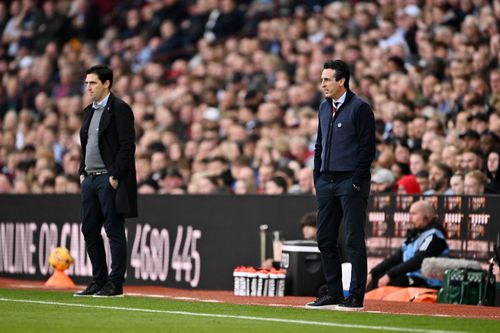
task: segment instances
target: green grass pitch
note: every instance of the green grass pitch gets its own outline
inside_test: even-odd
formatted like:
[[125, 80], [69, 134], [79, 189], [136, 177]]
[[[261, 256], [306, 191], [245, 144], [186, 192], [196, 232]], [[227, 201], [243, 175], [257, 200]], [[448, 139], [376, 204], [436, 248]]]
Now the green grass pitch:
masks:
[[364, 332], [414, 332], [418, 333], [489, 332], [500, 333], [500, 321], [489, 320], [368, 313], [352, 313], [263, 306], [249, 306], [220, 303], [192, 302], [153, 298], [131, 297], [107, 299], [97, 298], [77, 298], [66, 292], [35, 291], [0, 289], [0, 333], [21, 333], [34, 332], [38, 333], [77, 332], [117, 332], [121, 333], [136, 332], [218, 332], [253, 332], [257, 333], [268, 332], [302, 333], [317, 332], [353, 333]]

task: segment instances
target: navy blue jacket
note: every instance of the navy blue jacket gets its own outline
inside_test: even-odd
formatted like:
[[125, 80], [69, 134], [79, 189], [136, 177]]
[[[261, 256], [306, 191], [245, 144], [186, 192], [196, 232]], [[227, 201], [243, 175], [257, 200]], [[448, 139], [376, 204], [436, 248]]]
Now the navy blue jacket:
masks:
[[346, 96], [344, 103], [339, 107], [333, 120], [332, 117], [332, 99], [326, 99], [320, 104], [319, 111], [319, 122], [317, 139], [315, 147], [314, 164], [314, 181], [316, 182], [322, 172], [354, 172], [352, 179], [353, 184], [360, 185], [362, 180], [370, 177], [370, 170], [371, 164], [375, 156], [376, 147], [375, 132], [375, 122], [373, 112], [369, 104], [348, 90]]

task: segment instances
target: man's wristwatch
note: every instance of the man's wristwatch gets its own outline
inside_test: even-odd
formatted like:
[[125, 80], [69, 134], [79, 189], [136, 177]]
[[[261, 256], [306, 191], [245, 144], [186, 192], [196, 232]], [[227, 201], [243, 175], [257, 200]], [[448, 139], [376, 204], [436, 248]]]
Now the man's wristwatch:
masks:
[[353, 184], [353, 187], [358, 191], [360, 191], [361, 188], [359, 188], [361, 187], [355, 184]]

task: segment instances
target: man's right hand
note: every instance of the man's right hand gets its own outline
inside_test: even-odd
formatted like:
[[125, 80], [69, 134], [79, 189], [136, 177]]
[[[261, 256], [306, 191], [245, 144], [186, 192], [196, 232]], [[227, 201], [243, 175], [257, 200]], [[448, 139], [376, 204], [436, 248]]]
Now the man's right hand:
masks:
[[85, 177], [82, 173], [80, 176], [80, 184], [82, 184], [85, 178]]

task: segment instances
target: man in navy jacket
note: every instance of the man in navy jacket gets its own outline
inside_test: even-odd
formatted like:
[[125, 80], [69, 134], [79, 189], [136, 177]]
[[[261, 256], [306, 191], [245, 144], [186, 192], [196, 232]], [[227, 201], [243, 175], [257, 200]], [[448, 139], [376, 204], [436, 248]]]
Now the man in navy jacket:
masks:
[[[321, 253], [322, 265], [328, 288], [328, 294], [305, 306], [311, 308], [350, 310], [363, 310], [363, 304], [367, 274], [367, 262], [364, 229], [367, 217], [366, 213], [367, 201], [370, 189], [370, 168], [375, 155], [375, 125], [374, 116], [370, 105], [349, 90], [350, 69], [342, 60], [326, 61], [321, 76], [321, 86], [326, 97], [319, 107], [319, 123], [314, 162], [314, 174], [318, 211], [317, 224], [318, 228], [317, 235], [318, 246]], [[337, 240], [341, 221], [345, 222], [345, 242], [347, 256], [352, 265], [351, 281], [348, 298], [344, 299], [342, 283], [341, 264]]]

